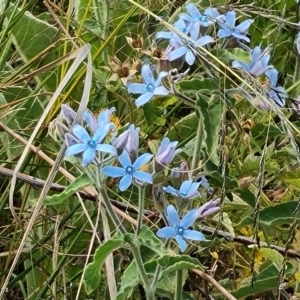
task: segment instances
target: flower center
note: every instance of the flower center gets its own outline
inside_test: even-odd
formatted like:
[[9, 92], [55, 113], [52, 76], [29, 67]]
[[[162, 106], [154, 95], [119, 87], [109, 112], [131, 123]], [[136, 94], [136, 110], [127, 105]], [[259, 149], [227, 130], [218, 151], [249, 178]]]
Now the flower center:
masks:
[[155, 88], [153, 84], [152, 83], [148, 83], [150, 84], [147, 84], [146, 88], [147, 92], [153, 92]]
[[187, 29], [186, 28], [182, 28], [179, 30], [183, 33], [186, 33], [187, 31]]
[[117, 73], [120, 78], [128, 77], [129, 75], [129, 68], [125, 66], [126, 67], [122, 67], [117, 70]]
[[183, 235], [183, 234], [185, 230], [183, 227], [179, 226], [178, 225], [176, 232], [177, 230], [177, 235]]
[[125, 168], [126, 174], [129, 175], [133, 175], [134, 171], [135, 171], [133, 167], [131, 166], [129, 166]]
[[88, 146], [93, 149], [95, 149], [97, 144], [94, 140], [90, 140], [88, 143]]
[[200, 18], [199, 16], [199, 21], [202, 22], [207, 22], [208, 20], [206, 16], [201, 16]]

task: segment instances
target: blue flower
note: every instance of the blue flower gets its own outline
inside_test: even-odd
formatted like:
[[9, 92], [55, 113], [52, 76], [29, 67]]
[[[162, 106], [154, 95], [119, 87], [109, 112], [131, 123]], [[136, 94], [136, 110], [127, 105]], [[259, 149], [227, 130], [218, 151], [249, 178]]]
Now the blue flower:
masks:
[[153, 155], [146, 153], [137, 158], [133, 164], [131, 160], [129, 155], [125, 149], [122, 154], [118, 158], [118, 159], [122, 167], [107, 166], [102, 169], [102, 171], [105, 175], [116, 178], [117, 177], [122, 177], [119, 183], [119, 187], [121, 191], [125, 191], [132, 183], [133, 179], [135, 179], [142, 182], [146, 182], [151, 184], [153, 183], [152, 176], [148, 173], [139, 170], [142, 166], [149, 162]]
[[201, 182], [194, 182], [194, 184], [192, 180], [187, 180], [182, 183], [180, 188], [179, 191], [170, 186], [166, 187], [167, 188], [164, 187], [165, 192], [169, 193], [175, 196], [175, 197], [179, 197], [183, 199], [189, 199], [191, 200], [195, 198], [200, 196], [200, 193], [197, 191], [199, 187], [200, 183]]
[[264, 73], [268, 70], [274, 67], [271, 65], [267, 66], [270, 58], [270, 47], [267, 47], [262, 53], [261, 46], [256, 46], [252, 51], [251, 56], [251, 60], [249, 64], [239, 61], [236, 60], [232, 62], [232, 67], [235, 68], [239, 68], [243, 69], [251, 74], [255, 76], [258, 76]]
[[171, 226], [160, 229], [156, 233], [158, 237], [163, 238], [175, 238], [182, 252], [186, 251], [187, 245], [185, 239], [204, 241], [205, 239], [204, 235], [200, 232], [193, 230], [188, 229], [195, 221], [198, 216], [198, 209], [194, 209], [190, 211], [183, 217], [181, 221], [179, 219], [178, 213], [173, 205], [168, 205], [166, 209], [167, 218]]
[[[78, 154], [83, 152], [82, 166], [86, 166], [92, 163], [95, 157], [97, 151], [105, 152], [110, 154], [117, 155], [116, 149], [111, 145], [104, 144], [100, 144], [106, 136], [110, 128], [109, 123], [105, 126], [97, 129], [92, 139], [86, 130], [80, 125], [75, 125], [72, 129], [73, 134], [82, 142], [80, 143], [74, 144], [68, 147], [65, 153], [65, 156], [70, 156]], [[68, 144], [73, 144], [68, 135], [65, 138]], [[73, 143], [77, 141], [73, 140]]]
[[218, 19], [218, 23], [221, 28], [216, 35], [221, 38], [224, 38], [232, 36], [238, 39], [241, 39], [250, 42], [249, 38], [246, 37], [247, 31], [249, 27], [252, 23], [255, 20], [249, 19], [242, 22], [242, 23], [235, 27], [236, 13], [233, 11], [228, 11], [225, 16], [219, 16]]
[[219, 11], [215, 8], [208, 8], [205, 10], [203, 15], [201, 14], [195, 4], [191, 3], [187, 3], [186, 7], [188, 14], [184, 13], [179, 14], [179, 17], [184, 20], [188, 22], [191, 26], [190, 31], [192, 36], [194, 33], [198, 38], [200, 27], [200, 26], [207, 27], [213, 24], [215, 19], [219, 16]]
[[159, 172], [163, 170], [165, 165], [167, 165], [172, 161], [175, 156], [180, 150], [180, 149], [175, 150], [178, 143], [179, 142], [170, 142], [170, 141], [166, 136], [162, 141], [154, 158], [154, 164], [156, 173], [157, 172]]
[[163, 72], [159, 73], [158, 78], [155, 82], [155, 80], [149, 64], [145, 64], [142, 68], [142, 76], [145, 83], [144, 84], [140, 83], [134, 83], [128, 82], [127, 84], [128, 92], [131, 93], [138, 94], [142, 94], [141, 96], [136, 99], [135, 103], [137, 107], [139, 107], [143, 105], [149, 101], [155, 96], [165, 96], [169, 94], [169, 92], [165, 87], [161, 85], [161, 82], [162, 78], [168, 75], [168, 72]]
[[90, 128], [95, 132], [96, 132], [98, 128], [106, 126], [108, 123], [110, 126], [109, 130], [113, 131], [115, 130], [115, 126], [113, 122], [110, 121], [111, 114], [116, 111], [115, 107], [112, 107], [112, 108], [101, 111], [96, 120], [95, 116], [88, 110], [85, 110], [83, 117], [83, 118]]
[[[179, 47], [169, 53], [168, 57], [169, 61], [172, 61], [183, 56], [185, 56], [185, 60], [189, 65], [193, 65], [195, 61], [195, 56], [193, 52], [190, 48], [190, 47], [186, 45], [183, 41], [179, 40], [178, 41]], [[212, 36], [206, 35], [196, 40], [196, 37], [191, 35], [191, 40], [195, 40], [195, 44], [199, 44], [197, 45], [203, 46], [209, 43], [211, 43], [215, 40], [211, 37]], [[192, 44], [193, 47], [198, 46], [193, 44]], [[188, 45], [191, 42], [187, 42]]]

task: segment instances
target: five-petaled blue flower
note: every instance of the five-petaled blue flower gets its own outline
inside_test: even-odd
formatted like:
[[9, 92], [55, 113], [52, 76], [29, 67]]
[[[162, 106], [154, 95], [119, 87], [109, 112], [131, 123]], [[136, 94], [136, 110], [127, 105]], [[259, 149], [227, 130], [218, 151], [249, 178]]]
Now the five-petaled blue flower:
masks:
[[194, 182], [191, 180], [187, 180], [182, 183], [180, 188], [179, 191], [174, 188], [170, 186], [162, 188], [166, 191], [164, 192], [166, 192], [178, 197], [185, 199], [189, 199], [191, 200], [195, 198], [200, 196], [200, 193], [197, 191], [201, 183], [199, 182]]
[[128, 153], [125, 149], [122, 154], [117, 158], [122, 166], [122, 167], [107, 166], [102, 169], [102, 172], [106, 175], [112, 177], [122, 177], [119, 183], [119, 187], [121, 191], [125, 191], [132, 183], [133, 179], [135, 179], [142, 182], [146, 182], [151, 184], [153, 183], [152, 176], [148, 173], [139, 170], [142, 166], [149, 162], [153, 155], [146, 153], [137, 158], [133, 164]]
[[168, 72], [163, 72], [159, 73], [157, 80], [155, 81], [153, 74], [149, 65], [150, 64], [145, 64], [142, 68], [142, 76], [145, 83], [144, 84], [140, 83], [134, 83], [128, 82], [127, 85], [128, 91], [129, 93], [142, 94], [141, 96], [136, 99], [135, 103], [137, 107], [139, 107], [143, 105], [149, 101], [155, 96], [165, 96], [169, 94], [169, 92], [165, 87], [161, 85], [161, 82], [162, 78], [168, 75]]
[[171, 226], [160, 229], [156, 233], [158, 237], [163, 238], [175, 238], [182, 252], [186, 251], [187, 245], [185, 239], [195, 240], [200, 241], [204, 241], [205, 239], [204, 235], [200, 232], [194, 230], [188, 229], [195, 221], [198, 217], [198, 209], [194, 209], [190, 211], [180, 220], [177, 211], [173, 205], [168, 205], [166, 209], [167, 218]]
[[247, 64], [243, 62], [235, 60], [232, 63], [232, 67], [236, 68], [240, 68], [245, 70], [251, 74], [255, 76], [258, 76], [264, 73], [268, 70], [272, 68], [273, 68], [273, 66], [268, 64], [270, 57], [270, 47], [267, 47], [262, 53], [261, 46], [256, 46], [252, 51], [251, 56], [251, 60], [249, 64]]
[[[83, 152], [82, 166], [86, 166], [92, 163], [95, 157], [96, 151], [106, 152], [114, 155], [118, 155], [116, 149], [111, 145], [105, 144], [101, 144], [108, 132], [110, 128], [110, 123], [105, 126], [97, 129], [92, 139], [87, 131], [80, 125], [75, 125], [72, 129], [73, 134], [83, 143], [78, 143], [68, 147], [65, 153], [65, 156], [70, 156], [78, 154]], [[65, 138], [68, 139], [68, 137]]]
[[232, 36], [238, 39], [244, 40], [248, 42], [250, 42], [249, 38], [247, 36], [246, 38], [247, 31], [249, 27], [252, 23], [255, 20], [249, 19], [248, 19], [244, 21], [237, 26], [235, 26], [236, 14], [234, 11], [230, 11], [226, 13], [225, 18], [223, 15], [218, 17], [217, 19], [218, 23], [221, 28], [216, 35], [221, 38], [224, 38]]
[[191, 35], [195, 34], [197, 38], [198, 37], [200, 28], [200, 26], [207, 27], [213, 24], [215, 19], [219, 16], [219, 11], [215, 8], [207, 8], [204, 12], [204, 14], [201, 14], [195, 4], [191, 3], [186, 4], [186, 9], [188, 13], [189, 14], [183, 13], [182, 13], [178, 16], [182, 19], [188, 22], [191, 26], [190, 31]]

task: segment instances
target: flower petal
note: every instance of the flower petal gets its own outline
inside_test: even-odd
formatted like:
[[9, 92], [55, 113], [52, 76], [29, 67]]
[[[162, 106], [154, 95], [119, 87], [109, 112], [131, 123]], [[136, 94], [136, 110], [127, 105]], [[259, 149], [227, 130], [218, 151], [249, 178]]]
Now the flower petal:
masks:
[[172, 205], [168, 205], [166, 209], [166, 211], [167, 217], [169, 221], [171, 226], [175, 228], [179, 226], [180, 223], [178, 214], [174, 206]]
[[83, 152], [89, 147], [85, 144], [79, 143], [81, 144], [76, 144], [71, 146], [66, 149], [65, 156], [70, 156], [75, 155], [79, 153]]
[[190, 65], [193, 65], [195, 61], [196, 58], [195, 57], [192, 51], [190, 50], [188, 50], [185, 57], [186, 62]]
[[187, 195], [192, 185], [193, 180], [192, 182], [192, 180], [188, 180], [184, 181], [181, 185], [180, 190], [179, 188], [179, 193], [183, 195]]
[[95, 133], [95, 134], [92, 140], [96, 143], [98, 144], [99, 143], [103, 141], [107, 134], [110, 128], [110, 124], [108, 124], [103, 127], [99, 127]]
[[150, 160], [153, 156], [152, 154], [146, 153], [137, 158], [135, 162], [132, 165], [133, 168], [137, 170], [141, 168], [144, 165], [150, 161]]
[[163, 238], [172, 238], [176, 236], [176, 232], [175, 228], [171, 227], [165, 227], [163, 228], [158, 230], [156, 234], [158, 237]]
[[102, 169], [103, 174], [107, 175], [105, 176], [114, 177], [112, 178], [124, 176], [126, 175], [126, 173], [125, 169], [118, 167], [111, 166], [107, 166]]
[[98, 127], [97, 121], [95, 117], [89, 110], [85, 110], [83, 116], [83, 118], [84, 120], [93, 131], [96, 131]]
[[166, 187], [163, 187], [163, 190], [167, 193], [171, 194], [175, 196], [178, 196], [178, 190], [177, 190], [174, 188], [170, 186]]
[[233, 34], [232, 35], [238, 39], [240, 39], [244, 40], [248, 42], [250, 42], [250, 39], [243, 34], [241, 33], [239, 33], [235, 31], [231, 33]]
[[217, 34], [218, 37], [221, 38], [225, 38], [231, 36], [232, 33], [231, 32], [229, 29], [219, 29], [218, 33]]
[[242, 32], [247, 30], [254, 21], [255, 20], [249, 19], [248, 19], [244, 21], [237, 26], [236, 25], [236, 30], [239, 31], [241, 31]]
[[200, 38], [196, 41], [198, 45], [199, 44], [201, 46], [203, 46], [209, 43], [215, 42], [214, 41], [214, 40], [211, 36], [207, 35], [204, 36]]
[[168, 74], [168, 72], [163, 71], [161, 72], [160, 72], [156, 81], [155, 82], [155, 87], [157, 87], [161, 85], [161, 82], [162, 78], [166, 77]]
[[278, 78], [278, 71], [274, 68], [272, 68], [268, 70], [265, 73], [266, 75], [269, 79], [270, 83], [272, 87], [276, 87]]
[[[70, 147], [77, 144], [81, 144], [79, 143], [81, 142], [72, 135], [68, 133], [66, 133], [65, 136], [65, 140], [67, 147]], [[84, 144], [85, 145], [87, 146], [88, 145]]]
[[83, 154], [82, 162], [82, 166], [86, 166], [92, 163], [95, 157], [95, 149], [91, 148], [88, 148]]
[[183, 56], [184, 55], [185, 55], [188, 50], [185, 46], [182, 46], [170, 52], [168, 56], [169, 61], [172, 61], [178, 58]]
[[165, 96], [169, 94], [171, 92], [163, 86], [162, 86], [155, 88], [154, 93], [153, 91], [154, 95], [159, 96]]
[[186, 250], [187, 246], [187, 244], [181, 235], [176, 235], [176, 240], [179, 245], [179, 247], [182, 253], [183, 252]]
[[194, 223], [198, 216], [198, 209], [196, 208], [190, 211], [184, 216], [180, 222], [180, 226], [186, 229], [192, 225]]
[[148, 172], [139, 171], [135, 171], [133, 175], [134, 178], [140, 181], [150, 183], [148, 184], [152, 184], [153, 182], [153, 180], [151, 174], [147, 173]]
[[143, 94], [147, 92], [147, 89], [145, 84], [139, 83], [134, 83], [128, 82], [127, 84], [127, 88], [129, 93], [139, 94]]
[[107, 144], [99, 144], [96, 146], [96, 150], [107, 153], [110, 153], [116, 156], [117, 156], [117, 151], [115, 147], [111, 145]]
[[235, 11], [228, 11], [226, 14], [226, 24], [230, 27], [234, 27], [235, 25], [236, 14]]
[[126, 175], [123, 177], [122, 178], [119, 183], [119, 187], [120, 191], [124, 191], [128, 189], [128, 188], [132, 183], [132, 176], [130, 175]]
[[136, 106], [139, 107], [143, 105], [151, 100], [154, 94], [151, 92], [147, 92], [137, 98], [135, 101]]
[[132, 163], [129, 155], [127, 151], [125, 149], [120, 156], [118, 158], [119, 161], [123, 167], [124, 168], [126, 169], [128, 166], [132, 166]]
[[185, 230], [183, 234], [184, 238], [192, 240], [203, 241], [205, 241], [206, 240], [204, 235], [200, 232], [195, 230]]
[[249, 65], [246, 64], [246, 63], [234, 60], [232, 63], [232, 67], [235, 68], [240, 68], [246, 70], [248, 72], [250, 72], [250, 68]]
[[80, 140], [85, 143], [88, 143], [91, 139], [88, 133], [87, 132], [82, 126], [77, 124], [78, 125], [73, 126], [72, 131], [76, 137]]
[[151, 69], [149, 64], [145, 64], [145, 66], [144, 64], [141, 71], [142, 75], [142, 76], [144, 80], [147, 85], [149, 84], [153, 84], [153, 86], [155, 82], [152, 70]]
[[76, 112], [69, 106], [64, 104], [62, 104], [61, 109], [66, 120], [69, 125], [73, 125], [72, 124], [76, 116]]
[[156, 39], [171, 39], [173, 34], [172, 32], [157, 32], [156, 35]]

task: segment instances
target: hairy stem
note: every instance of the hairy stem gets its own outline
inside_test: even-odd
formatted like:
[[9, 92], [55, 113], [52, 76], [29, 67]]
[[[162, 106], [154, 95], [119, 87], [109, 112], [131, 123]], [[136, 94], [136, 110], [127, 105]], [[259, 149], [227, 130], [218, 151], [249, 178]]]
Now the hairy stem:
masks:
[[182, 270], [177, 270], [176, 275], [176, 283], [175, 298], [173, 299], [177, 300], [181, 300], [182, 298], [182, 288], [183, 274], [183, 270], [181, 269]]
[[138, 217], [136, 233], [137, 236], [140, 232], [142, 227], [143, 218], [144, 214], [144, 210], [145, 192], [145, 186], [138, 186], [139, 196], [139, 202]]

